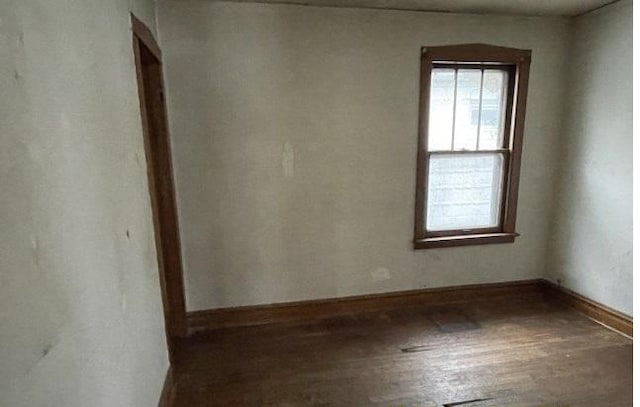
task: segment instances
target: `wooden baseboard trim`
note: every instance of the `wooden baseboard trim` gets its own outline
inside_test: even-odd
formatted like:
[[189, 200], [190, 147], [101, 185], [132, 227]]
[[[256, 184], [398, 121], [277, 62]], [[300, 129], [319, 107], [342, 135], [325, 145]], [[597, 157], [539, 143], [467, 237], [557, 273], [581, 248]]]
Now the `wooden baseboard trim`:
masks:
[[514, 297], [522, 297], [526, 295], [541, 295], [540, 279], [509, 282], [447, 287], [358, 296], [263, 305], [225, 308], [190, 312], [186, 313], [189, 336], [202, 332], [223, 328], [306, 321], [327, 318], [335, 316], [356, 313], [386, 310], [425, 305], [438, 305], [503, 298], [507, 296]]
[[603, 325], [621, 333], [633, 339], [633, 318], [625, 314], [610, 308], [573, 291], [547, 280], [540, 280], [540, 286], [546, 296], [554, 298], [584, 314], [593, 320]]
[[300, 322], [356, 313], [388, 310], [425, 305], [442, 305], [465, 302], [482, 301], [507, 297], [522, 297], [526, 295], [542, 295], [553, 298], [582, 313], [593, 320], [626, 336], [633, 338], [633, 318], [561, 286], [544, 279], [536, 279], [510, 282], [457, 286], [368, 295], [261, 305], [236, 307], [187, 312], [187, 321], [189, 336], [203, 332], [224, 328], [263, 325], [267, 324]]
[[162, 391], [158, 405], [160, 407], [172, 407], [173, 403], [175, 391], [175, 383], [173, 371], [172, 366], [169, 366], [165, 379]]

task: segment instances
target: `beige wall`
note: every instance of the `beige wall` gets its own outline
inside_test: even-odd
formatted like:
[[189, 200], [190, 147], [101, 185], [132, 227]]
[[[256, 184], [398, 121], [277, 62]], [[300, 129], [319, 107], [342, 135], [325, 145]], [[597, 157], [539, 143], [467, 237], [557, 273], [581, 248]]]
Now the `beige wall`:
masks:
[[2, 190], [0, 197], [0, 405], [15, 407], [64, 406], [142, 407], [156, 405], [168, 365], [138, 105], [129, 18], [132, 9], [151, 25], [155, 24], [153, 0], [84, 1], [10, 0], [0, 3], [0, 183]]
[[563, 137], [564, 157], [561, 176], [558, 186], [549, 275], [554, 280], [559, 279], [568, 287], [625, 313], [632, 314], [632, 166], [632, 1], [623, 1], [576, 19], [573, 28], [570, 83], [567, 98], [567, 120]]
[[[556, 170], [569, 31], [566, 19], [501, 17], [229, 3], [184, 0], [159, 2], [159, 29], [164, 53], [186, 274], [188, 305], [190, 310], [382, 292], [440, 286], [536, 278], [543, 275], [551, 205], [550, 181]], [[419, 54], [421, 46], [479, 42], [533, 50], [517, 230], [522, 234], [515, 244], [413, 251], [412, 243], [418, 110]]]

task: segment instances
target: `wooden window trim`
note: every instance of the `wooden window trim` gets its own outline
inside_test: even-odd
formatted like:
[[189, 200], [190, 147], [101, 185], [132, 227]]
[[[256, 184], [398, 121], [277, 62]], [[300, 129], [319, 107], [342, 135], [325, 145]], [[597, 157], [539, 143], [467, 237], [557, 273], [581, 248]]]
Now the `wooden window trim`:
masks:
[[[425, 47], [421, 48], [421, 63], [418, 142], [414, 236], [414, 249], [498, 243], [513, 243], [518, 235], [515, 231], [523, 138], [531, 54], [530, 50], [517, 49], [481, 44], [465, 44], [448, 46]], [[504, 177], [504, 198], [499, 226], [494, 228], [432, 232], [427, 233], [425, 225], [426, 217], [426, 191], [428, 184], [428, 155], [439, 152], [427, 152], [428, 119], [431, 73], [434, 63], [439, 65], [469, 63], [470, 67], [486, 66], [491, 67], [511, 67], [514, 73], [509, 76], [509, 88], [514, 90], [508, 94], [504, 139], [502, 152], [508, 155]]]

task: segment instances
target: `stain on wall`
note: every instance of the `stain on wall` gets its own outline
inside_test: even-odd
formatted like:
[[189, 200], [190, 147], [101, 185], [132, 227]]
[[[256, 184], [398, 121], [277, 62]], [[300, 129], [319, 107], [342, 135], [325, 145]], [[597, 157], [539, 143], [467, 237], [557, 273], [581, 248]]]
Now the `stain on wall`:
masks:
[[633, 147], [632, 74], [632, 2], [624, 0], [580, 17], [574, 20], [571, 52], [570, 81], [567, 97], [566, 112], [567, 121], [562, 139], [563, 160], [556, 190], [553, 235], [550, 241], [550, 259], [547, 266], [549, 279], [562, 281], [566, 287], [632, 316], [633, 311], [632, 201]]
[[284, 143], [282, 155], [282, 165], [283, 175], [289, 178], [294, 176], [294, 150], [291, 142], [288, 141]]
[[[154, 28], [155, 6], [153, 0], [69, 1], [7, 0], [0, 4], [0, 186], [0, 405], [15, 407], [61, 406], [125, 406], [136, 407], [157, 405], [168, 364], [145, 164], [134, 161], [134, 154], [144, 154], [134, 69], [129, 13], [132, 9]], [[123, 232], [127, 227], [134, 231], [128, 240]]]
[[[163, 47], [184, 258], [188, 309], [193, 310], [395, 291], [419, 288], [537, 278], [543, 275], [553, 191], [548, 181], [556, 174], [570, 25], [568, 19], [482, 16], [195, 1], [159, 1], [159, 32]], [[420, 47], [474, 42], [533, 49], [517, 229], [521, 235], [514, 244], [414, 251], [412, 247], [417, 139]], [[393, 271], [389, 275], [373, 272], [381, 266]]]

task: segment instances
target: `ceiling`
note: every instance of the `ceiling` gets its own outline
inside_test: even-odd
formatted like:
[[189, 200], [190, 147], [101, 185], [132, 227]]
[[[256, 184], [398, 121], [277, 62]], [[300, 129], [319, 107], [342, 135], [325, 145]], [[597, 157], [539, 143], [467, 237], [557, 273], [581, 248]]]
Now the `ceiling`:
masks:
[[280, 4], [289, 4], [313, 6], [363, 8], [424, 11], [487, 14], [498, 14], [544, 16], [576, 16], [617, 1], [607, 0], [225, 0], [229, 1]]

